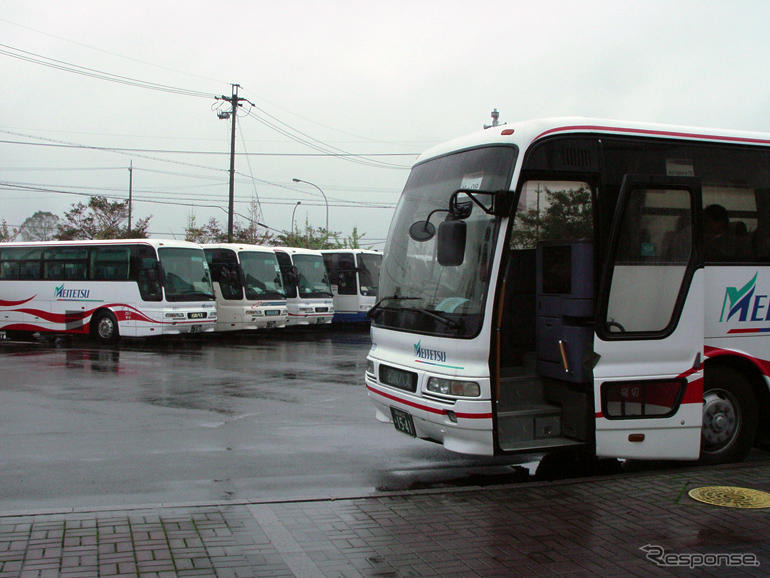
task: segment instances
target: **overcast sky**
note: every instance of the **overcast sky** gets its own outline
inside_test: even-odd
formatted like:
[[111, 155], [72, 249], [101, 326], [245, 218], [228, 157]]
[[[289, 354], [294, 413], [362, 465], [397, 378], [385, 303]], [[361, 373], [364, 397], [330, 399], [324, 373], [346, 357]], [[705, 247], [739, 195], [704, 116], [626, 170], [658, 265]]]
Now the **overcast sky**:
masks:
[[[482, 128], [494, 107], [507, 122], [552, 116], [588, 116], [770, 132], [770, 0], [517, 1], [409, 0], [219, 2], [0, 0], [0, 142], [0, 220], [17, 227], [38, 209], [61, 215], [75, 203], [89, 200], [74, 193], [128, 197], [129, 163], [133, 163], [134, 216], [149, 217], [152, 235], [182, 238], [191, 213], [201, 225], [214, 216], [226, 227], [231, 123], [215, 114], [230, 107], [213, 96], [231, 94], [231, 82], [240, 84], [245, 103], [237, 122], [236, 151], [251, 153], [236, 159], [236, 212], [247, 216], [252, 198], [259, 198], [262, 222], [277, 230], [289, 230], [294, 210], [297, 224], [325, 225], [325, 204], [318, 191], [291, 178], [307, 180], [321, 188], [329, 199], [329, 229], [349, 235], [354, 225], [379, 249], [409, 169], [419, 152], [435, 144]], [[135, 86], [136, 82], [174, 88], [158, 90]], [[126, 85], [93, 76], [122, 77]], [[333, 156], [330, 151], [378, 156]]]

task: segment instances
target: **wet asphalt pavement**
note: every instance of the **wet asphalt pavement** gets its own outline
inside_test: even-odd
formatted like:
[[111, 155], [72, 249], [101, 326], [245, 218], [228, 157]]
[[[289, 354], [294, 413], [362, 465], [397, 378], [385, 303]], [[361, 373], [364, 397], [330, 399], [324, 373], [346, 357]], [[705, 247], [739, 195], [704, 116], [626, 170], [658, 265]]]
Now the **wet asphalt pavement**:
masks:
[[28, 342], [0, 342], [0, 511], [36, 511], [66, 507], [249, 500], [307, 499], [369, 495], [381, 491], [481, 482], [495, 483], [519, 479], [525, 472], [513, 465], [523, 458], [490, 459], [462, 456], [395, 432], [391, 425], [377, 422], [363, 386], [364, 361], [370, 345], [368, 329], [313, 329], [233, 336], [210, 334], [193, 339], [125, 340], [115, 347], [101, 347], [80, 339]]

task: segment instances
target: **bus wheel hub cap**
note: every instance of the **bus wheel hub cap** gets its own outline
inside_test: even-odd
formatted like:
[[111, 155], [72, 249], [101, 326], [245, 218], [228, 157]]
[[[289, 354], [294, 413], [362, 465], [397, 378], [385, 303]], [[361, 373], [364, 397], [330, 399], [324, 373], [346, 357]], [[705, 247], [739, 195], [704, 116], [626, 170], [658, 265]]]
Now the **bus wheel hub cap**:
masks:
[[727, 399], [721, 397], [715, 393], [710, 393], [705, 398], [703, 418], [703, 436], [706, 442], [711, 446], [718, 445], [722, 445], [730, 440], [736, 432], [737, 428], [737, 418], [733, 404]]

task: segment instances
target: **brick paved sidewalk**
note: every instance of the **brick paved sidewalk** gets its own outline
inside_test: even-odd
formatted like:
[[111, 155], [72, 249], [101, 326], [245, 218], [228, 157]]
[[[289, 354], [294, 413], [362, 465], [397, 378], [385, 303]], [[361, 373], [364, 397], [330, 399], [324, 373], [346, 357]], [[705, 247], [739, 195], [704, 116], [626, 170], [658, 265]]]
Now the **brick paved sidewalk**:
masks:
[[[0, 515], [0, 577], [14, 576], [373, 576], [636, 575], [755, 575], [770, 574], [770, 510], [731, 509], [698, 503], [687, 496], [688, 489], [704, 485], [732, 485], [770, 491], [770, 465], [765, 462], [716, 468], [696, 468], [549, 483], [543, 482], [493, 487], [437, 490], [338, 500], [249, 504], [241, 503], [31, 515]], [[759, 566], [668, 569], [659, 567], [639, 549], [646, 545], [659, 546], [668, 554], [752, 554]]]

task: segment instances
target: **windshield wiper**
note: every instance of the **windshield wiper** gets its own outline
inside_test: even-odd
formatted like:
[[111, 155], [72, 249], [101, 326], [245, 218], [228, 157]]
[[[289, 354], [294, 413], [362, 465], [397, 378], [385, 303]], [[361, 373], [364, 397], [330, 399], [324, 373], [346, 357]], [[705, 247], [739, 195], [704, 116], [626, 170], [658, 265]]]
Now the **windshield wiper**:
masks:
[[185, 291], [183, 292], [174, 293], [171, 295], [178, 297], [192, 298], [213, 300], [215, 295], [196, 291]]
[[418, 297], [403, 297], [394, 295], [390, 297], [385, 297], [381, 299], [371, 308], [367, 314], [368, 317], [372, 318], [377, 312], [385, 310], [418, 311], [418, 312], [438, 320], [455, 329], [460, 327], [460, 323], [450, 318], [444, 316], [436, 312], [422, 307], [406, 308], [400, 308], [390, 307], [382, 305], [382, 301], [391, 300], [401, 301], [404, 300], [421, 300], [424, 298]]
[[443, 322], [450, 327], [455, 329], [460, 327], [460, 323], [450, 318], [445, 317], [437, 312], [429, 310], [425, 308], [415, 308], [411, 310], [417, 311], [433, 318], [439, 320]]
[[405, 297], [395, 295], [388, 297], [384, 297], [378, 300], [367, 313], [368, 318], [372, 318], [377, 312], [388, 309], [394, 309], [381, 305], [385, 301], [389, 301], [393, 300], [397, 301], [406, 300], [421, 300], [421, 297]]

